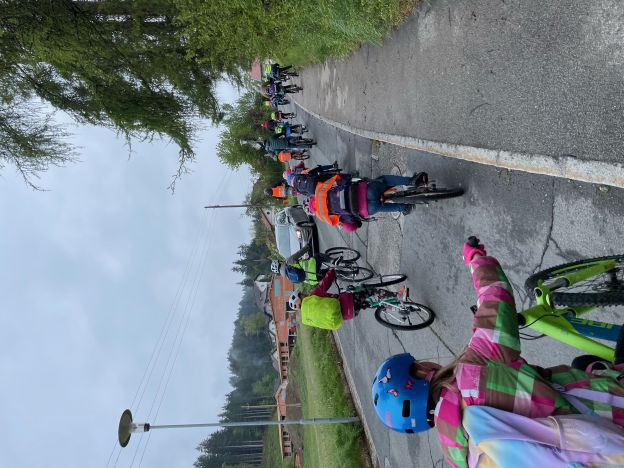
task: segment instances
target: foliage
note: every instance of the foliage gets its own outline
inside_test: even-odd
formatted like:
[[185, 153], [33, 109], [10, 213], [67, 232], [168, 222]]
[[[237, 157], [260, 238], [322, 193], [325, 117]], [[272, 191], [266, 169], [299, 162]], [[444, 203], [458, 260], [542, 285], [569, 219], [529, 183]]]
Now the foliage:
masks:
[[40, 172], [44, 171], [50, 166], [61, 166], [73, 160], [75, 155], [73, 149], [64, 140], [68, 135], [60, 126], [53, 124], [52, 114], [46, 114], [44, 107], [19, 95], [8, 92], [9, 88], [0, 81], [0, 87], [7, 92], [3, 93], [3, 104], [0, 108], [0, 170], [8, 163], [14, 166], [27, 184], [33, 188], [37, 188], [33, 180]]
[[270, 136], [269, 132], [259, 125], [269, 119], [270, 109], [262, 106], [261, 95], [256, 91], [249, 90], [239, 98], [234, 106], [228, 105], [223, 105], [224, 117], [222, 123], [225, 128], [217, 148], [217, 155], [222, 162], [233, 169], [238, 169], [242, 164], [247, 164], [254, 174], [267, 176], [278, 175], [283, 171], [283, 166], [275, 160], [265, 157], [263, 152], [254, 148], [248, 144], [241, 144], [241, 140], [254, 141], [259, 138], [264, 139]]
[[350, 52], [362, 42], [379, 44], [392, 26], [396, 25], [415, 3], [415, 0], [296, 0], [280, 1], [266, 0], [262, 2], [254, 0], [212, 0], [208, 2], [200, 0], [175, 0], [180, 13], [177, 19], [189, 38], [189, 47], [198, 52], [211, 50], [201, 59], [212, 66], [221, 67], [225, 63], [234, 63], [247, 69], [255, 57], [280, 59], [285, 63], [303, 64], [323, 61], [328, 58], [341, 56]]
[[243, 274], [244, 278], [241, 284], [248, 286], [252, 286], [256, 277], [261, 274], [270, 274], [270, 261], [271, 253], [266, 244], [255, 237], [250, 243], [239, 246], [239, 259], [234, 262], [233, 271], [239, 272]]
[[259, 335], [263, 331], [265, 323], [265, 319], [262, 312], [258, 312], [241, 318], [241, 322], [245, 336], [252, 336]]
[[259, 380], [252, 385], [252, 390], [255, 395], [261, 396], [266, 395], [272, 392], [275, 382], [275, 373], [267, 373]]
[[[255, 303], [253, 289], [244, 287], [234, 328], [234, 333], [228, 357], [229, 368], [231, 373], [230, 380], [233, 390], [226, 395], [224, 407], [220, 417], [226, 420], [241, 420], [244, 405], [273, 404], [273, 385], [277, 379], [277, 375], [271, 364], [271, 343], [266, 333], [251, 334], [247, 335], [244, 329], [244, 322], [250, 317], [261, 315]], [[197, 449], [200, 453], [194, 465], [197, 468], [220, 468], [224, 466], [244, 466], [245, 456], [255, 452], [259, 455], [261, 448], [244, 448], [250, 441], [260, 441], [264, 431], [259, 427], [241, 427], [237, 428], [223, 428], [213, 433], [199, 444]]]
[[[192, 146], [194, 132], [199, 128], [198, 119], [206, 118], [218, 123], [222, 115], [215, 93], [215, 84], [224, 74], [236, 81], [240, 81], [240, 72], [230, 66], [219, 68], [200, 62], [196, 54], [190, 53], [186, 38], [180, 34], [176, 21], [178, 11], [169, 0], [109, 0], [94, 2], [59, 0], [4, 0], [0, 5], [0, 97], [3, 106], [10, 105], [16, 94], [24, 100], [38, 98], [55, 108], [65, 111], [78, 122], [107, 127], [119, 132], [127, 138], [150, 139], [157, 136], [171, 139], [180, 149], [180, 174], [184, 169], [184, 163], [194, 157]], [[60, 134], [47, 128], [45, 119], [37, 125], [52, 140], [59, 141]], [[10, 127], [20, 133], [19, 141], [26, 141], [29, 133], [16, 123]], [[14, 154], [29, 154], [38, 147], [23, 145]], [[46, 145], [42, 145], [41, 158], [47, 159]], [[45, 169], [45, 165], [35, 166], [32, 170]]]

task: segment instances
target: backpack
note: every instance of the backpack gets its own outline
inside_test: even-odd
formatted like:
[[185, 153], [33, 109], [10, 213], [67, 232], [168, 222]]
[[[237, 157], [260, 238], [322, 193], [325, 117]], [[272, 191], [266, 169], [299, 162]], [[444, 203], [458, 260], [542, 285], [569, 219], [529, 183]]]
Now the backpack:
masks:
[[306, 279], [306, 273], [303, 269], [293, 266], [287, 265], [285, 269], [286, 276], [289, 281], [294, 284], [303, 283]]
[[566, 391], [554, 384], [550, 385], [582, 414], [561, 415], [535, 419], [491, 407], [474, 405], [464, 408], [462, 415], [462, 424], [469, 438], [469, 467], [490, 466], [525, 466], [528, 462], [538, 466], [558, 467], [587, 466], [624, 466], [624, 429], [606, 418], [599, 416], [578, 400], [579, 396], [590, 400], [617, 403], [618, 407], [624, 402], [624, 398], [602, 392], [579, 388]]
[[337, 330], [342, 324], [343, 320], [340, 303], [337, 298], [329, 297], [323, 297], [313, 295], [303, 298], [301, 305], [301, 322], [305, 325], [328, 330]]

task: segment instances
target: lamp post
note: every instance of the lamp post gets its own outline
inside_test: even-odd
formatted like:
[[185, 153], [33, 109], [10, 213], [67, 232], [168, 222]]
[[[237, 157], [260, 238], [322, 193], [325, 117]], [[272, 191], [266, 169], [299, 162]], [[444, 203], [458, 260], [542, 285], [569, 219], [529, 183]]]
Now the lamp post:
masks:
[[315, 418], [309, 419], [250, 421], [228, 422], [205, 423], [162, 425], [152, 425], [148, 423], [134, 423], [131, 411], [127, 409], [121, 414], [118, 430], [118, 440], [121, 447], [127, 446], [133, 433], [142, 433], [157, 429], [171, 429], [188, 428], [211, 427], [232, 427], [255, 426], [294, 425], [312, 425], [331, 424], [352, 423], [360, 421], [359, 417], [331, 418]]

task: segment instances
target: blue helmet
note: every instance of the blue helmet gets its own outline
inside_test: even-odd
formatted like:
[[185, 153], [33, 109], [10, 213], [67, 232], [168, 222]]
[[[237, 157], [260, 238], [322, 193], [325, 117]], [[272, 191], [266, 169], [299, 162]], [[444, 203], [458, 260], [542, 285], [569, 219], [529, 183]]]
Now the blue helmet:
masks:
[[291, 186], [293, 185], [293, 181], [296, 175], [294, 172], [289, 173], [286, 178], [287, 183]]
[[376, 414], [385, 425], [394, 431], [409, 433], [421, 432], [430, 429], [430, 425], [427, 419], [427, 412], [429, 392], [429, 384], [427, 380], [414, 377], [409, 372], [410, 366], [415, 360], [411, 354], [403, 353], [391, 357], [382, 363], [375, 376], [372, 387], [372, 396]]

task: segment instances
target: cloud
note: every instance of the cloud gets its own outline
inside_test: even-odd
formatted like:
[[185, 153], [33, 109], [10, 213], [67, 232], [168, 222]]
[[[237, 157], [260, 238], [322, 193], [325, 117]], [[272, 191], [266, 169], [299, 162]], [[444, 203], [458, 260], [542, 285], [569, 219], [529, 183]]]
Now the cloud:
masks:
[[[84, 468], [104, 466], [114, 445], [116, 426], [121, 411], [131, 404], [168, 317], [176, 317], [169, 327], [171, 341], [183, 317], [190, 317], [158, 418], [159, 422], [182, 422], [216, 419], [229, 388], [226, 355], [230, 342], [241, 289], [238, 275], [230, 270], [238, 245], [249, 241], [249, 221], [234, 210], [209, 213], [202, 208], [208, 202], [241, 202], [251, 186], [250, 175], [243, 170], [233, 174], [214, 157], [219, 130], [210, 126], [201, 136], [197, 161], [179, 183], [174, 196], [166, 189], [177, 166], [176, 148], [161, 141], [134, 144], [131, 158], [125, 145], [112, 132], [82, 125], [75, 129], [75, 143], [82, 148], [81, 162], [64, 168], [53, 168], [40, 179], [47, 192], [32, 192], [12, 173], [4, 172], [0, 205], [4, 223], [0, 235], [0, 293], [3, 298], [3, 313], [0, 317], [0, 370], [4, 384], [0, 388], [0, 421], [6, 427], [24, 427], [5, 434], [5, 448], [0, 454], [0, 466], [45, 466], [53, 459], [55, 466]], [[193, 450], [210, 430], [153, 435], [142, 465], [154, 467], [190, 466], [198, 454]], [[140, 413], [146, 415], [155, 400], [158, 383], [173, 345], [168, 340], [144, 395]], [[137, 446], [121, 453], [118, 466], [129, 466]], [[224, 84], [219, 90], [231, 99], [237, 92]]]

